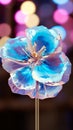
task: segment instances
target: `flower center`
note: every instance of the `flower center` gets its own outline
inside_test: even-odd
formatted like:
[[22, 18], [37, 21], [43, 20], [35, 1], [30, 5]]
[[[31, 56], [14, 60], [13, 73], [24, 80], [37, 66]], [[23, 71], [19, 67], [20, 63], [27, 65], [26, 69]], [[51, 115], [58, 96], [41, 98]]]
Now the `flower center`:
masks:
[[26, 51], [30, 53], [29, 57], [30, 57], [28, 61], [29, 64], [32, 69], [35, 65], [42, 63], [40, 62], [42, 57], [44, 56], [42, 54], [46, 49], [45, 45], [44, 47], [43, 45], [39, 51], [35, 51], [38, 49], [36, 49], [37, 45], [38, 44], [34, 43], [34, 46], [28, 38], [27, 39], [27, 46]]
[[38, 51], [36, 51], [37, 44], [35, 42], [33, 46], [31, 42], [32, 41], [28, 41], [27, 48], [27, 49], [30, 53], [32, 58], [37, 59], [42, 57], [42, 53], [46, 50], [46, 47], [45, 46], [41, 46], [43, 47]]
[[35, 59], [36, 58], [38, 57], [38, 54], [35, 52], [33, 52], [32, 55]]

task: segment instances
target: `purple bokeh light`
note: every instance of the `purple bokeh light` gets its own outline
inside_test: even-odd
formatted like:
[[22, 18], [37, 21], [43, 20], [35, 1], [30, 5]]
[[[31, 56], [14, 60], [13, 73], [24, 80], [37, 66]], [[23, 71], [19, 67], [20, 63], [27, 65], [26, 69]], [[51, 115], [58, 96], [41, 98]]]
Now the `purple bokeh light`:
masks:
[[62, 5], [58, 5], [58, 9], [65, 9], [68, 13], [69, 14], [73, 12], [73, 2], [71, 1], [68, 2]]

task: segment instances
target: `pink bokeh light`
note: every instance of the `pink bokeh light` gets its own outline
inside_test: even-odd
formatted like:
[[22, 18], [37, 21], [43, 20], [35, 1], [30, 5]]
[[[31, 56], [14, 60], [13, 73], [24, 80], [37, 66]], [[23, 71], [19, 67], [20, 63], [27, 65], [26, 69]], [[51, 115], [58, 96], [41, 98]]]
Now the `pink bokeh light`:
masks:
[[24, 31], [20, 31], [16, 33], [16, 36], [25, 36], [25, 32]]
[[73, 43], [73, 30], [71, 30], [70, 33], [70, 37], [69, 37], [71, 42]]
[[26, 25], [23, 25], [17, 24], [15, 28], [15, 32], [21, 31], [25, 31], [26, 27], [27, 29]]
[[73, 29], [73, 18], [70, 16], [68, 20], [64, 25], [63, 23], [64, 29], [65, 27], [67, 31], [68, 31]]
[[19, 24], [25, 24], [25, 23], [27, 20], [27, 16], [23, 13], [21, 13], [23, 12], [19, 10], [15, 13], [14, 17], [15, 21]]
[[7, 36], [9, 36], [11, 33], [11, 29], [10, 25], [6, 23], [2, 23], [1, 25], [0, 23], [0, 37]]
[[15, 31], [16, 36], [25, 36], [25, 30], [28, 28], [24, 25], [22, 25], [18, 24], [17, 26], [16, 24]]
[[0, 0], [0, 3], [4, 5], [10, 4], [12, 0]]
[[55, 21], [56, 22], [60, 24], [62, 24], [66, 22], [67, 22], [68, 18], [69, 18], [68, 13], [66, 10], [62, 9], [58, 9], [54, 12], [53, 17]]

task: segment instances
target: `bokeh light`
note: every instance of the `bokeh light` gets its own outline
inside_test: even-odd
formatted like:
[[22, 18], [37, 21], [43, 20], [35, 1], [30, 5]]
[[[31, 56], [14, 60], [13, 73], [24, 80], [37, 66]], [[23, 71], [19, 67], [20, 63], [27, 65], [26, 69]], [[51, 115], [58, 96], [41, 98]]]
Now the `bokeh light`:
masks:
[[10, 37], [4, 36], [6, 37], [2, 37], [0, 40], [0, 47], [2, 47], [6, 42], [9, 38]]
[[33, 14], [32, 15], [28, 15], [28, 17], [26, 23], [25, 23], [27, 27], [33, 27], [39, 25], [40, 21], [39, 17], [37, 16], [39, 15]]
[[73, 45], [73, 30], [71, 30], [69, 34], [70, 34], [69, 39], [70, 37], [70, 41], [72, 42]]
[[24, 31], [27, 27], [24, 25], [17, 24], [15, 28], [15, 32]]
[[66, 31], [64, 27], [62, 26], [56, 25], [58, 26], [53, 26], [52, 29], [54, 29], [57, 33], [61, 35], [62, 40], [64, 40], [66, 37]]
[[53, 17], [55, 21], [56, 22], [60, 24], [62, 24], [66, 22], [67, 22], [68, 18], [69, 18], [68, 13], [66, 10], [62, 9], [56, 9], [58, 10], [54, 11]]
[[60, 4], [64, 4], [68, 2], [70, 0], [52, 0], [54, 3], [62, 5]]
[[0, 0], [0, 3], [4, 5], [10, 4], [12, 0]]
[[68, 13], [69, 14], [73, 12], [73, 2], [71, 1], [68, 2], [62, 5], [58, 5], [58, 9], [65, 9]]
[[46, 17], [51, 16], [54, 10], [52, 6], [49, 4], [45, 4], [47, 3], [43, 4], [42, 4], [39, 9], [39, 14], [41, 18], [45, 18]]
[[16, 34], [16, 36], [25, 36], [25, 31], [18, 31]]
[[20, 8], [24, 14], [31, 14], [35, 13], [36, 9], [36, 4], [35, 6], [34, 2], [30, 1], [26, 1], [22, 3]]
[[14, 17], [15, 21], [19, 24], [24, 24], [27, 19], [27, 16], [20, 10], [19, 10], [15, 13]]
[[9, 36], [11, 33], [11, 29], [10, 25], [6, 23], [2, 23], [1, 25], [0, 23], [0, 37], [7, 36]]
[[24, 36], [25, 34], [25, 29], [28, 28], [24, 25], [18, 25], [20, 24], [16, 25], [15, 30], [15, 31], [16, 36]]

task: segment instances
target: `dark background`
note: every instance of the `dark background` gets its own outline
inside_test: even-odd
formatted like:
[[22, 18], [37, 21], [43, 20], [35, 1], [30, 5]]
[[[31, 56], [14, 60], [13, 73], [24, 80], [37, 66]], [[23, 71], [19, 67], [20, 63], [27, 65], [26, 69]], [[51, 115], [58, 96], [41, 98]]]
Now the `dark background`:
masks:
[[[24, 96], [15, 94], [12, 93], [8, 85], [8, 82], [9, 74], [5, 71], [4, 70], [0, 64], [0, 130], [5, 130], [3, 129], [10, 130], [34, 130], [35, 116], [35, 109], [34, 107], [35, 101], [34, 99], [30, 99], [28, 96]], [[47, 99], [40, 101], [40, 130], [73, 130], [73, 73], [72, 71], [69, 82], [64, 85], [62, 90], [58, 95], [58, 96], [52, 99]], [[54, 21], [53, 18], [53, 13], [56, 9], [57, 8], [57, 4], [53, 3], [52, 0], [33, 0], [34, 4], [35, 3], [37, 8], [36, 13], [40, 18], [40, 24], [38, 25], [44, 25], [48, 27], [49, 28], [55, 25], [60, 25]], [[12, 2], [8, 5], [4, 5], [0, 4], [0, 24], [5, 22], [9, 24], [10, 25], [12, 30], [10, 36], [11, 37], [16, 37], [15, 30], [14, 30], [17, 23], [15, 21], [13, 17], [14, 17], [14, 13], [19, 9], [20, 5], [24, 0], [12, 0]], [[49, 16], [45, 16], [45, 18], [42, 18], [39, 12], [41, 5], [46, 3], [49, 4], [53, 9], [53, 11], [51, 15]], [[65, 40], [67, 44], [67, 49], [66, 53], [70, 60], [73, 65], [73, 42], [70, 41], [67, 36]], [[73, 22], [67, 22], [62, 26], [69, 27], [70, 27], [73, 31]], [[73, 21], [73, 13], [72, 11], [69, 15], [69, 16]], [[68, 30], [66, 31], [70, 31], [68, 27]], [[47, 11], [45, 14], [46, 15]], [[67, 34], [68, 36], [68, 33]]]

